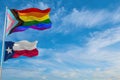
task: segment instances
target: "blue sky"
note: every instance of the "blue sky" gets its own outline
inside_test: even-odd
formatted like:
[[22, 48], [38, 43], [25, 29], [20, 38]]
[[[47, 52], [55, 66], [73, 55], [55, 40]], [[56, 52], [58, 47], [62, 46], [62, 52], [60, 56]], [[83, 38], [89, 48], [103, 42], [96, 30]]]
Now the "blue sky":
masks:
[[0, 32], [0, 45], [2, 41], [3, 28], [5, 8], [5, 4], [9, 7], [7, 8], [23, 9], [32, 7], [36, 7], [40, 9], [45, 9], [49, 7], [51, 8], [50, 19], [51, 17], [52, 24], [52, 28], [47, 30], [42, 31], [38, 31], [30, 29], [24, 32], [20, 32], [11, 34], [10, 36], [6, 37], [6, 40], [14, 41], [16, 42], [21, 40], [25, 40], [32, 41], [38, 40], [38, 44], [37, 46], [39, 50], [39, 56], [32, 58], [21, 57], [19, 58], [9, 60], [3, 63], [3, 80], [119, 80], [120, 78], [120, 48], [119, 50], [120, 44], [120, 8], [119, 3], [120, 5], [120, 0], [102, 0], [104, 1], [96, 0], [18, 0], [0, 0], [1, 5], [0, 6], [0, 18], [1, 22], [0, 23], [1, 27]]

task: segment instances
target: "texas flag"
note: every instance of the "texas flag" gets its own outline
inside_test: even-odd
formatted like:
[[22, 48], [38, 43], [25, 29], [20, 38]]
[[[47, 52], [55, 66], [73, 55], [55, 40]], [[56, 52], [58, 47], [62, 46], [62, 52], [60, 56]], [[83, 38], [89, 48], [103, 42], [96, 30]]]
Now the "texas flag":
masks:
[[37, 41], [31, 42], [24, 40], [22, 41], [17, 42], [7, 41], [5, 43], [5, 50], [4, 61], [5, 61], [12, 58], [17, 58], [21, 56], [32, 57], [37, 56], [38, 55], [38, 51], [36, 47], [37, 43]]

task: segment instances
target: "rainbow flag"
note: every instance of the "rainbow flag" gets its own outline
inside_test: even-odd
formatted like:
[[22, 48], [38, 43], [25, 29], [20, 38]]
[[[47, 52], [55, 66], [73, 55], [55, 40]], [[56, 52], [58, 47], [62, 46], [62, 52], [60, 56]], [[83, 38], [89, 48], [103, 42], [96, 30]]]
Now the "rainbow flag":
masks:
[[44, 30], [50, 28], [51, 28], [52, 23], [51, 23], [49, 15], [50, 11], [50, 8], [43, 10], [41, 10], [37, 8], [27, 8], [29, 9], [20, 10], [12, 9], [8, 9], [7, 12], [7, 25], [6, 34], [8, 35], [15, 32], [19, 32], [27, 30], [29, 28], [35, 29], [38, 30]]

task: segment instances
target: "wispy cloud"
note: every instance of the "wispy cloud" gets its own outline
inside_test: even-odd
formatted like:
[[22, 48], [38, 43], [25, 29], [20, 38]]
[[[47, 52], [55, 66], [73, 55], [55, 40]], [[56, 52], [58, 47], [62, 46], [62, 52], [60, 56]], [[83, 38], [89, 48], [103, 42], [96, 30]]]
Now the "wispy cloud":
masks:
[[39, 2], [38, 5], [40, 9], [44, 9], [48, 8], [48, 4], [42, 3], [44, 2]]
[[[65, 12], [65, 8], [63, 7], [62, 7], [58, 9], [51, 17], [54, 22], [59, 22], [59, 20], [61, 20]], [[60, 19], [60, 17], [61, 17], [61, 18]]]
[[62, 20], [63, 20], [63, 23], [61, 24], [65, 25], [70, 24], [74, 25], [78, 27], [87, 26], [88, 27], [92, 27], [106, 23], [104, 21], [108, 20], [107, 19], [108, 17], [109, 19], [109, 17], [108, 13], [104, 10], [95, 11], [87, 10], [82, 10], [80, 11], [74, 8], [72, 12], [64, 17]]
[[[35, 69], [33, 70], [29, 70], [23, 69], [25, 70], [19, 69], [4, 69], [4, 73], [2, 74], [7, 75], [9, 76], [5, 77], [7, 76], [3, 76], [3, 79], [8, 80], [9, 78], [13, 78], [13, 80], [29, 79], [30, 80], [36, 79], [49, 80], [62, 80], [60, 79], [65, 80], [83, 80], [85, 79], [94, 80], [98, 79], [96, 80], [111, 80], [109, 79], [113, 80], [116, 79], [114, 80], [118, 80], [120, 79], [119, 74], [120, 74], [118, 70], [120, 69], [118, 68], [111, 68], [103, 70], [101, 68], [91, 69], [77, 69], [61, 70], [51, 70], [50, 72], [44, 73], [47, 72], [43, 69], [44, 70], [39, 70], [38, 67], [36, 71]], [[19, 75], [14, 75], [12, 74], [16, 74], [19, 73]]]
[[[58, 14], [57, 13], [52, 16], [54, 16], [54, 20], [57, 22], [59, 22], [59, 26], [58, 24], [57, 27], [54, 31], [56, 30], [56, 32], [68, 33], [73, 31], [76, 30], [81, 30], [82, 28], [86, 29], [85, 28], [93, 29], [91, 28], [99, 28], [105, 26], [105, 27], [109, 27], [109, 25], [116, 25], [120, 23], [120, 16], [119, 11], [120, 13], [120, 8], [118, 7], [117, 9], [110, 11], [106, 9], [93, 10], [85, 9], [79, 10], [75, 8], [74, 7], [70, 13], [65, 12], [67, 11], [66, 8], [58, 10], [58, 13], [60, 12], [60, 14]], [[62, 17], [61, 15], [62, 13]], [[57, 19], [59, 20], [56, 20]], [[69, 27], [70, 26], [72, 27]]]
[[[47, 8], [48, 8], [48, 4], [45, 3], [40, 1], [41, 2], [33, 3], [35, 2], [27, 4], [21, 6], [20, 9], [31, 8], [32, 7], [36, 7], [40, 9], [44, 9], [43, 10]], [[35, 4], [37, 5], [34, 5]]]
[[[47, 70], [49, 74], [50, 75], [46, 75], [47, 78], [46, 79], [48, 78], [54, 80], [57, 78], [65, 80], [75, 80], [73, 79], [79, 80], [80, 78], [83, 79], [90, 79], [95, 80], [99, 78], [99, 80], [105, 80], [114, 79], [119, 80], [120, 78], [118, 74], [120, 74], [119, 61], [120, 55], [119, 51], [110, 51], [110, 50], [105, 48], [105, 47], [110, 46], [115, 43], [120, 42], [119, 36], [120, 32], [120, 27], [115, 27], [117, 28], [113, 28], [100, 32], [93, 33], [93, 35], [89, 38], [88, 42], [87, 42], [85, 47], [73, 46], [75, 47], [71, 46], [67, 47], [67, 49], [63, 48], [65, 49], [64, 52], [60, 51], [56, 51], [55, 49], [49, 49], [51, 50], [45, 49], [40, 49], [41, 53], [41, 54], [46, 55], [44, 54], [49, 54], [53, 55], [48, 57], [50, 58], [44, 59], [40, 59], [40, 58], [28, 60], [22, 60], [26, 63], [28, 63], [32, 65], [35, 65], [40, 68], [43, 68], [43, 65], [45, 69], [44, 69], [45, 71]], [[86, 68], [81, 68], [83, 67], [89, 67], [86, 71]], [[71, 67], [69, 66], [74, 65]], [[92, 50], [96, 49], [95, 50], [95, 51]], [[44, 71], [42, 72], [43, 74], [44, 72]]]
[[70, 24], [74, 25], [78, 27], [82, 27], [82, 26], [90, 28], [91, 27], [95, 27], [101, 25], [107, 24], [110, 23], [111, 24], [115, 23], [119, 23], [120, 21], [119, 17], [120, 19], [120, 13], [119, 15], [120, 9], [119, 8], [115, 10], [110, 12], [111, 11], [105, 10], [82, 10], [80, 11], [75, 8], [74, 8], [72, 12], [64, 17], [63, 20], [63, 24], [65, 25]]
[[[19, 80], [24, 79], [22, 80], [27, 79], [31, 80], [35, 79], [39, 79], [46, 80], [47, 77], [44, 75], [43, 75], [42, 71], [43, 73], [43, 71], [36, 69], [38, 70], [32, 70], [18, 69], [4, 69], [4, 73], [2, 74], [7, 75], [8, 75], [8, 77], [4, 76], [3, 75], [3, 79], [8, 80], [9, 78], [13, 78], [13, 80], [17, 80], [15, 79]], [[14, 75], [18, 73], [19, 73], [19, 75]], [[9, 74], [14, 74], [12, 75]], [[29, 74], [28, 75], [28, 73], [29, 73]]]
[[[119, 75], [120, 70], [119, 66], [120, 61], [119, 60], [120, 53], [116, 51], [112, 51], [101, 49], [100, 48], [93, 52], [92, 51], [89, 44], [89, 47], [82, 48], [77, 46], [71, 49], [72, 48], [70, 48], [64, 52], [55, 51], [54, 49], [48, 50], [47, 49], [42, 52], [41, 48], [40, 51], [40, 55], [43, 54], [43, 56], [47, 53], [52, 56], [46, 59], [41, 59], [39, 55], [39, 57], [35, 59], [36, 58], [30, 59], [22, 59], [16, 62], [13, 61], [13, 60], [8, 62], [7, 64], [8, 66], [12, 62], [13, 68], [15, 67], [19, 67], [18, 70], [10, 69], [6, 69], [6, 71], [4, 71], [4, 74], [7, 75], [9, 74], [9, 78], [20, 79], [30, 79], [55, 80], [58, 78], [63, 80], [72, 80], [77, 79], [75, 80], [84, 79], [90, 79], [95, 80], [99, 78], [99, 80], [105, 80], [114, 79], [118, 80], [120, 79]], [[14, 66], [16, 65], [20, 65], [21, 63], [22, 62], [26, 64], [19, 66]], [[82, 67], [89, 67], [87, 70], [83, 68], [83, 70]], [[12, 75], [14, 74], [18, 74], [16, 73], [21, 73], [18, 75]], [[29, 65], [29, 69], [27, 69], [28, 67]], [[23, 67], [23, 70], [19, 70], [22, 69]], [[68, 46], [71, 47], [73, 46]], [[47, 72], [48, 74], [45, 73]], [[6, 80], [8, 80], [7, 78]], [[91, 49], [88, 49], [89, 48]]]
[[86, 45], [90, 46], [91, 50], [95, 51], [95, 50], [106, 47], [110, 45], [114, 44], [118, 42], [120, 42], [120, 36], [119, 38], [120, 31], [120, 27], [115, 27], [117, 28], [113, 28], [100, 32], [95, 32], [92, 34], [90, 39], [89, 40], [88, 44]]

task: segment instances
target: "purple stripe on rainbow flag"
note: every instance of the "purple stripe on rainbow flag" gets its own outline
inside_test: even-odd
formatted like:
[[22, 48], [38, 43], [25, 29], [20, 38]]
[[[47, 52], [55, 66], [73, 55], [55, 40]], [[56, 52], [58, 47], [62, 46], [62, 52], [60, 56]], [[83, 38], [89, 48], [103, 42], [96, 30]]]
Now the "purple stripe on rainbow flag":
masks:
[[51, 28], [52, 23], [51, 25], [51, 23], [45, 24], [46, 23], [42, 23], [40, 24], [29, 26], [21, 26], [15, 28], [15, 30], [14, 28], [12, 32], [19, 32], [27, 30], [29, 28], [35, 29], [38, 30], [42, 30]]

